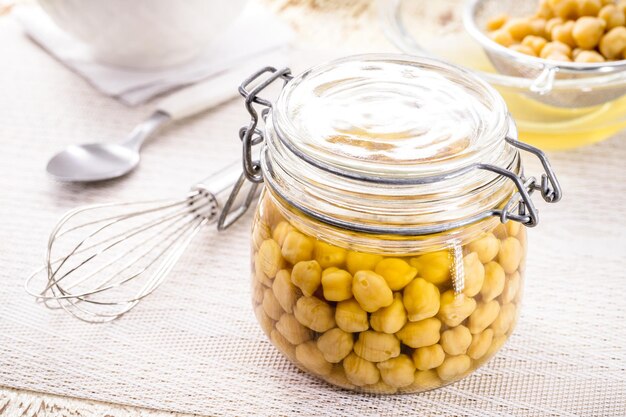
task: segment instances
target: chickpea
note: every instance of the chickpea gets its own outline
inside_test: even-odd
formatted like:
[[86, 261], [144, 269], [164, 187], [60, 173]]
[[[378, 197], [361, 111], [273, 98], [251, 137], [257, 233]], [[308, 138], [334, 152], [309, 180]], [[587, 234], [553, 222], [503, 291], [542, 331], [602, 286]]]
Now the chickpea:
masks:
[[518, 222], [514, 221], [509, 221], [504, 224], [507, 234], [508, 237], [517, 236], [522, 228], [522, 224]]
[[416, 368], [422, 371], [436, 368], [442, 364], [445, 358], [445, 352], [440, 344], [433, 344], [435, 345], [426, 346], [418, 348], [413, 351], [412, 358]]
[[498, 351], [505, 343], [508, 339], [509, 338], [505, 335], [500, 335], [498, 336], [494, 335], [492, 342], [487, 351], [485, 355], [485, 356], [490, 357]]
[[481, 333], [472, 335], [472, 341], [467, 352], [468, 356], [472, 359], [477, 360], [481, 358], [485, 355], [489, 348], [492, 342], [494, 333], [492, 329], [487, 329]]
[[274, 320], [278, 320], [282, 314], [283, 310], [275, 296], [272, 290], [266, 287], [264, 294], [262, 305], [265, 312], [268, 316]]
[[575, 59], [580, 53], [584, 51], [582, 48], [578, 47], [572, 50], [572, 58], [574, 58]]
[[263, 287], [271, 287], [273, 283], [272, 279], [271, 279], [264, 273], [262, 268], [263, 264], [261, 260], [258, 251], [254, 256], [253, 267], [254, 265], [254, 279]]
[[552, 9], [555, 15], [564, 19], [575, 19], [577, 16], [578, 6], [576, 0], [547, 0]]
[[495, 336], [494, 334], [493, 338], [493, 342], [492, 340], [491, 345], [485, 354], [486, 357], [490, 357], [503, 347], [508, 339], [509, 338], [505, 335]]
[[[597, 46], [604, 32], [606, 25], [604, 20], [594, 17], [585, 16], [577, 20], [572, 31], [572, 35], [577, 45], [583, 49], [592, 49]], [[515, 223], [519, 225], [517, 222], [507, 222], [510, 223]]]
[[282, 309], [289, 313], [293, 313], [293, 309], [300, 294], [298, 288], [292, 284], [290, 271], [283, 269], [278, 272], [272, 284], [272, 290]]
[[367, 331], [361, 332], [357, 341], [354, 345], [354, 352], [359, 356], [371, 362], [381, 362], [396, 357], [400, 354], [400, 342], [394, 335], [368, 330]]
[[255, 308], [255, 314], [259, 323], [261, 327], [265, 332], [265, 333], [269, 335], [274, 326], [274, 322], [265, 312], [262, 305], [260, 305]]
[[343, 361], [343, 367], [347, 378], [353, 385], [360, 386], [371, 385], [377, 383], [380, 378], [380, 373], [375, 364], [360, 357], [353, 352], [348, 355]]
[[521, 41], [525, 37], [534, 33], [533, 28], [531, 24], [529, 19], [525, 18], [513, 18], [508, 21], [502, 29], [508, 31], [511, 35], [513, 39], [517, 41]]
[[417, 274], [417, 269], [411, 266], [404, 260], [397, 258], [387, 258], [380, 261], [375, 268], [375, 272], [383, 277], [392, 291], [398, 291], [405, 287]]
[[510, 45], [509, 49], [517, 52], [531, 56], [537, 56], [536, 52], [531, 47], [519, 44], [516, 44], [511, 46]]
[[483, 298], [483, 301], [488, 302], [492, 300], [501, 294], [504, 288], [505, 282], [505, 272], [501, 265], [493, 261], [485, 265], [485, 280], [480, 292]]
[[564, 23], [566, 23], [564, 19], [560, 17], [555, 17], [550, 19], [546, 22], [545, 31], [546, 29], [547, 38], [550, 38], [552, 31], [555, 27]]
[[346, 258], [347, 252], [345, 249], [337, 247], [321, 241], [316, 241], [314, 251], [314, 258], [320, 265], [324, 269], [331, 267], [336, 267], [338, 268], [344, 265]]
[[584, 51], [582, 48], [574, 48], [572, 51], [572, 58], [575, 59], [577, 58], [580, 53]]
[[366, 311], [362, 309], [358, 302], [353, 299], [343, 301], [338, 303], [336, 308], [335, 317], [336, 323], [339, 328], [347, 332], [361, 332], [367, 330], [369, 327], [368, 316]]
[[346, 265], [349, 272], [354, 275], [357, 272], [363, 270], [374, 270], [377, 263], [383, 259], [383, 257], [379, 255], [363, 253], [359, 252], [348, 252], [346, 259]]
[[532, 30], [530, 35], [526, 36], [524, 39], [529, 36], [533, 36], [540, 37], [544, 40], [548, 35], [546, 31], [547, 19], [539, 17], [534, 17], [529, 20], [530, 25]]
[[605, 27], [607, 31], [617, 27], [624, 26], [626, 22], [624, 11], [620, 9], [617, 5], [610, 4], [603, 7], [598, 14], [598, 18], [604, 21], [606, 25]]
[[500, 336], [505, 334], [511, 329], [516, 317], [516, 306], [512, 303], [501, 305], [499, 314], [490, 327], [494, 332], [494, 336]]
[[338, 386], [345, 389], [354, 389], [357, 387], [349, 381], [345, 373], [344, 369], [342, 365], [335, 365], [332, 370], [330, 374], [324, 378], [330, 383]]
[[288, 341], [278, 330], [274, 329], [270, 331], [270, 339], [272, 343], [276, 348], [290, 359], [292, 360], [295, 359], [295, 346]]
[[393, 301], [393, 293], [387, 284], [384, 278], [372, 271], [361, 270], [354, 275], [352, 285], [352, 292], [355, 298], [364, 310], [371, 313], [376, 311], [380, 308], [389, 306]]
[[337, 363], [344, 359], [352, 350], [354, 345], [352, 335], [338, 328], [333, 328], [321, 335], [317, 341], [317, 347], [322, 353], [326, 361], [333, 363]]
[[414, 383], [409, 387], [414, 387], [421, 390], [426, 390], [434, 388], [441, 386], [442, 383], [436, 371], [432, 370], [428, 370], [424, 371], [416, 371]]
[[574, 21], [569, 20], [562, 24], [554, 27], [551, 32], [551, 38], [553, 42], [558, 41], [563, 43], [573, 48], [577, 45], [575, 39], [573, 36], [573, 30], [575, 25]]
[[521, 284], [521, 276], [519, 272], [516, 272], [507, 276], [505, 284], [504, 289], [500, 297], [501, 303], [505, 304], [509, 303], [515, 300], [520, 288]]
[[419, 321], [436, 315], [439, 309], [440, 297], [438, 287], [422, 278], [417, 278], [404, 288], [403, 295], [403, 299], [404, 305], [407, 311], [409, 321]]
[[280, 252], [280, 248], [277, 242], [272, 239], [266, 239], [261, 244], [257, 253], [257, 257], [255, 260], [255, 267], [257, 261], [261, 271], [270, 279], [274, 278], [278, 271], [284, 268], [285, 264]]
[[305, 326], [317, 332], [322, 333], [334, 327], [335, 327], [334, 310], [330, 305], [315, 297], [311, 296], [306, 296], [298, 299], [294, 311], [294, 315], [299, 322]]
[[572, 60], [570, 57], [558, 51], [555, 51], [545, 56], [545, 59], [554, 61], [567, 62], [571, 62]]
[[388, 384], [381, 380], [376, 383], [363, 387], [364, 391], [374, 394], [384, 394], [388, 395], [397, 393], [397, 388], [388, 385]]
[[538, 7], [537, 11], [534, 16], [540, 17], [545, 19], [549, 19], [554, 17], [554, 13], [551, 7], [548, 3], [548, 0], [541, 0]]
[[515, 42], [513, 36], [509, 32], [504, 29], [500, 29], [493, 32], [489, 35], [492, 40], [501, 45], [507, 47], [512, 46]]
[[602, 0], [577, 0], [577, 12], [578, 16], [582, 17], [591, 16], [597, 16], [599, 12], [602, 7]]
[[431, 252], [410, 260], [410, 264], [418, 269], [419, 275], [422, 278], [436, 285], [441, 285], [450, 279], [453, 263], [453, 258], [450, 252], [443, 250], [445, 251]]
[[382, 308], [371, 314], [370, 321], [372, 329], [384, 333], [393, 334], [400, 330], [407, 321], [407, 317], [402, 298], [400, 294], [394, 294], [394, 300], [390, 306]]
[[291, 282], [302, 291], [303, 295], [309, 296], [313, 295], [321, 284], [321, 268], [315, 259], [310, 261], [301, 261], [294, 265], [291, 275]]
[[271, 229], [275, 227], [279, 223], [284, 220], [284, 219], [281, 213], [273, 202], [271, 198], [261, 198], [262, 203], [260, 209], [260, 216]]
[[451, 327], [455, 327], [460, 324], [472, 314], [476, 307], [476, 302], [473, 298], [469, 297], [464, 294], [455, 294], [453, 290], [449, 290], [441, 295], [440, 307], [438, 315], [442, 322]]
[[459, 355], [457, 356], [451, 356], [445, 359], [443, 363], [436, 369], [438, 375], [442, 380], [446, 381], [450, 381], [458, 378], [464, 375], [469, 369], [471, 365], [471, 359], [466, 355]]
[[254, 250], [258, 250], [263, 241], [271, 238], [271, 232], [269, 227], [265, 223], [261, 221], [257, 221], [253, 228], [252, 236], [253, 246]]
[[333, 368], [332, 364], [325, 360], [323, 354], [317, 347], [316, 343], [313, 341], [309, 341], [299, 345], [295, 349], [295, 355], [298, 362], [309, 371], [315, 374], [324, 376], [330, 374]]
[[499, 14], [489, 19], [486, 24], [486, 27], [488, 31], [493, 31], [502, 28], [507, 21], [509, 17], [505, 14]]
[[[523, 254], [523, 248], [519, 240], [513, 237], [508, 237], [502, 242], [498, 257], [498, 262], [502, 267], [506, 273], [511, 274], [517, 270], [520, 264]], [[626, 28], [624, 28], [625, 36], [626, 36]], [[626, 46], [626, 38], [625, 39], [625, 48]]]
[[415, 367], [411, 359], [408, 355], [402, 354], [398, 356], [379, 363], [376, 365], [380, 372], [383, 381], [390, 386], [395, 388], [404, 387], [410, 385], [414, 382]]
[[353, 277], [348, 271], [342, 270], [335, 267], [331, 267], [324, 270], [322, 274], [321, 282], [323, 290], [324, 298], [330, 301], [343, 301], [352, 298], [352, 283]]
[[263, 300], [263, 294], [265, 289], [263, 285], [253, 285], [253, 292], [252, 294], [253, 296], [254, 305], [261, 304]]
[[314, 243], [312, 239], [297, 231], [293, 230], [288, 233], [287, 234], [283, 243], [281, 246], [281, 253], [286, 260], [293, 264], [313, 258]]
[[287, 235], [289, 233], [296, 230], [291, 224], [286, 221], [280, 221], [275, 228], [272, 234], [272, 238], [281, 246], [282, 246]]
[[464, 286], [463, 293], [469, 297], [473, 297], [479, 293], [484, 281], [484, 273], [485, 275], [484, 267], [475, 251], [465, 256], [463, 261], [464, 269]]
[[304, 326], [291, 314], [283, 314], [276, 324], [276, 330], [290, 343], [294, 345], [298, 345], [312, 339], [312, 332], [308, 328]]
[[[519, 233], [515, 235], [515, 237], [520, 243], [522, 247], [523, 259], [526, 253], [527, 241], [527, 232], [525, 227], [520, 227], [519, 232]], [[518, 269], [523, 274], [524, 262], [520, 262]]]
[[468, 327], [471, 333], [474, 334], [481, 333], [493, 323], [498, 316], [500, 309], [500, 305], [495, 299], [486, 303], [479, 305], [469, 318], [468, 323]]
[[603, 56], [595, 51], [588, 51], [584, 50], [574, 58], [575, 62], [586, 63], [596, 63], [605, 62], [606, 60]]
[[599, 49], [603, 56], [608, 59], [617, 59], [621, 57], [626, 47], [626, 27], [615, 27], [605, 34], [600, 41]]
[[467, 327], [461, 325], [447, 330], [442, 333], [440, 343], [444, 351], [449, 355], [456, 355], [465, 354], [472, 340], [472, 335]]
[[388, 395], [395, 394], [399, 390], [387, 384], [382, 380], [381, 380], [376, 383], [362, 387], [363, 391], [367, 392], [369, 394], [384, 395]]
[[481, 263], [486, 263], [494, 259], [497, 255], [499, 251], [500, 247], [500, 242], [491, 232], [483, 237], [470, 243], [467, 245], [468, 249], [472, 252], [476, 252]]
[[413, 348], [418, 348], [435, 344], [439, 341], [440, 337], [441, 321], [435, 318], [429, 318], [415, 322], [408, 322], [396, 335], [402, 343]]

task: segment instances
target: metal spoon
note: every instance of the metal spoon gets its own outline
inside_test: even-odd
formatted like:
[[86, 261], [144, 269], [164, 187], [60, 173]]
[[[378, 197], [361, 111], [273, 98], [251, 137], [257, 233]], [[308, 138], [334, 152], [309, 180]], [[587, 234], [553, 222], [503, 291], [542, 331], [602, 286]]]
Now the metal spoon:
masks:
[[95, 143], [70, 146], [50, 159], [47, 165], [47, 172], [56, 180], [67, 182], [92, 182], [116, 178], [124, 175], [133, 170], [138, 164], [140, 160], [139, 152], [145, 140], [165, 124], [174, 120], [179, 120], [194, 115], [228, 101], [238, 95], [238, 85], [248, 72], [240, 70], [227, 73], [187, 88], [171, 95], [160, 102], [155, 112], [146, 120], [135, 128], [123, 143]]

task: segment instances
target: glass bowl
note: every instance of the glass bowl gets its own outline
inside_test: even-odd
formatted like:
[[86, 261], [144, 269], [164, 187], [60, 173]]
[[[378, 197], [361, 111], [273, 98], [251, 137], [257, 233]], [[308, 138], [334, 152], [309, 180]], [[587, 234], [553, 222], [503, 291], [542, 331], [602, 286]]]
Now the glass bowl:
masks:
[[[471, 69], [493, 85], [504, 97], [520, 131], [520, 139], [547, 150], [568, 149], [591, 144], [607, 139], [626, 126], [626, 96], [621, 96], [599, 104], [588, 105], [589, 101], [582, 99], [563, 105], [562, 97], [570, 96], [585, 97], [626, 88], [626, 72], [620, 68], [598, 75], [585, 74], [584, 78], [572, 78], [566, 74], [554, 78], [546, 90], [545, 84], [538, 89], [537, 72], [518, 76], [498, 73], [487, 53], [475, 26], [464, 23], [464, 16], [475, 1], [463, 4], [456, 0], [441, 0], [437, 2], [429, 2], [418, 0], [384, 0], [379, 5], [384, 30], [389, 39], [405, 53], [424, 56], [434, 56]], [[530, 1], [530, 10], [535, 1]]]

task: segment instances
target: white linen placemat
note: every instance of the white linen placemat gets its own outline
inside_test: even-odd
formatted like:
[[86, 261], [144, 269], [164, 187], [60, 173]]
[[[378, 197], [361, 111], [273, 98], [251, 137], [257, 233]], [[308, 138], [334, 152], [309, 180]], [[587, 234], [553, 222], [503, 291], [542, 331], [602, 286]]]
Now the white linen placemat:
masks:
[[[297, 370], [273, 348], [255, 321], [251, 307], [248, 260], [250, 215], [222, 235], [208, 228], [194, 241], [165, 284], [123, 319], [107, 325], [89, 325], [60, 312], [51, 312], [36, 304], [23, 290], [24, 279], [41, 262], [47, 234], [63, 212], [79, 204], [183, 195], [189, 185], [241, 154], [237, 129], [247, 121], [242, 102], [234, 102], [182, 124], [174, 124], [145, 147], [140, 168], [128, 178], [90, 186], [56, 184], [45, 176], [44, 167], [49, 155], [68, 144], [94, 140], [111, 140], [123, 135], [149, 112], [147, 108], [129, 109], [76, 81], [74, 76], [22, 37], [16, 22], [0, 18], [0, 55], [3, 59], [0, 100], [0, 385], [73, 397], [214, 416], [282, 416], [286, 415], [379, 416], [592, 416], [623, 417], [626, 413], [626, 284], [624, 270], [626, 184], [623, 180], [626, 149], [623, 135], [593, 147], [550, 155], [566, 194], [562, 202], [549, 207], [540, 203], [541, 225], [529, 233], [530, 248], [524, 304], [519, 325], [504, 349], [481, 370], [459, 383], [420, 395], [368, 396], [337, 390]], [[536, 173], [541, 167], [529, 158], [526, 171]]]

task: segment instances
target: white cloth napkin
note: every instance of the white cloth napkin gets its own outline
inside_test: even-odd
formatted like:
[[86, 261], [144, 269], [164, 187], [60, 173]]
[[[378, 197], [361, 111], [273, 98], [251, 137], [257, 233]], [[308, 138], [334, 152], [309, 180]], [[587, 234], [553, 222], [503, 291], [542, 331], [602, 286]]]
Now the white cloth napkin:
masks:
[[112, 96], [131, 106], [142, 104], [155, 96], [177, 88], [203, 80], [240, 66], [251, 66], [258, 60], [258, 66], [269, 65], [282, 66], [286, 60], [288, 45], [293, 35], [289, 27], [269, 12], [259, 8], [248, 8], [201, 56], [183, 65], [155, 70], [134, 70], [105, 65], [94, 61], [87, 45], [69, 35], [56, 26], [40, 7], [30, 5], [17, 8], [16, 14], [25, 31], [31, 38], [68, 67], [83, 77], [97, 89], [105, 94]]

